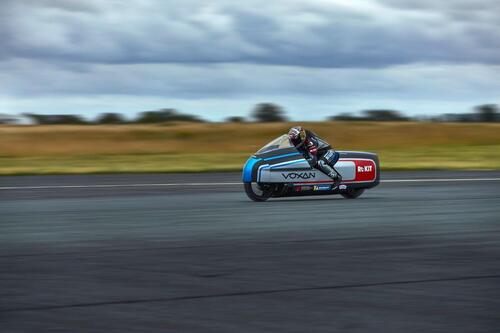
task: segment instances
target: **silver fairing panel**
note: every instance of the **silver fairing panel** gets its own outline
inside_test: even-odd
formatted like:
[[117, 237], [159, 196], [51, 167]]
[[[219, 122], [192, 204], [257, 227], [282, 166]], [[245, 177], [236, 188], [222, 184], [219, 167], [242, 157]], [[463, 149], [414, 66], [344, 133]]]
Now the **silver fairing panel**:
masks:
[[[323, 182], [332, 181], [332, 179], [316, 168], [311, 168], [308, 162], [304, 158], [291, 161], [289, 161], [273, 165], [263, 165], [259, 167], [257, 176], [258, 182], [269, 183], [289, 183], [312, 182]], [[351, 161], [338, 161], [335, 165], [335, 169], [340, 173], [344, 181], [354, 180], [356, 175], [355, 163]]]

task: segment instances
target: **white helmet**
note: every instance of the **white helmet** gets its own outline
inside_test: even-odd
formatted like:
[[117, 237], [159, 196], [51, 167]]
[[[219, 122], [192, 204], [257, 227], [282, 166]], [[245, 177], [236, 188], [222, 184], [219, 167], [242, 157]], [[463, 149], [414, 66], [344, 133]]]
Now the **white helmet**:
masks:
[[304, 129], [300, 126], [296, 126], [291, 128], [288, 133], [288, 137], [291, 143], [296, 146], [304, 142], [306, 137], [306, 133]]

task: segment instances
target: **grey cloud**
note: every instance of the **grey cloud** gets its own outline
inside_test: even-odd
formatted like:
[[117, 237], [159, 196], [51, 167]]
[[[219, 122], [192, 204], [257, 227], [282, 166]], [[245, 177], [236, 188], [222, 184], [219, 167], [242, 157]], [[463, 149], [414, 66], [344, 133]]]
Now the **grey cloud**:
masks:
[[3, 59], [26, 58], [69, 62], [134, 64], [139, 63], [222, 63], [231, 62], [265, 64], [279, 64], [308, 67], [379, 67], [418, 62], [500, 63], [500, 24], [491, 13], [498, 5], [493, 1], [455, 1], [448, 3], [432, 1], [333, 1], [250, 1], [245, 3], [230, 1], [143, 1], [122, 3], [111, 1], [47, 1], [9, 2], [4, 7], [4, 23], [0, 23], [3, 38], [0, 42], [0, 55]]
[[146, 0], [136, 1], [62, 0], [5, 0], [0, 8], [0, 107], [25, 111], [41, 100], [40, 109], [50, 110], [58, 104], [61, 110], [73, 104], [103, 110], [93, 100], [105, 99], [108, 107], [113, 108], [113, 100], [140, 109], [151, 100], [177, 101], [203, 108], [204, 102], [218, 100], [209, 105], [214, 112], [236, 101], [251, 103], [264, 100], [285, 101], [293, 108], [294, 101], [300, 101], [301, 105], [327, 109], [330, 104], [339, 101], [351, 107], [370, 107], [373, 101], [383, 101], [382, 106], [394, 101], [417, 105], [424, 101], [429, 105], [465, 105], [498, 101], [500, 88], [500, 22], [494, 16], [498, 6], [490, 0], [442, 2], [433, 1], [393, 0], [255, 0], [246, 2], [198, 0], [172, 1]]
[[38, 6], [50, 9], [61, 11], [77, 12], [90, 13], [95, 13], [99, 12], [98, 2], [92, 0], [84, 1], [79, 1], [57, 0], [23, 0], [24, 5], [34, 6]]
[[485, 12], [489, 12], [497, 10], [500, 8], [500, 4], [495, 0], [477, 0], [473, 1], [467, 0], [454, 0], [446, 1], [424, 0], [380, 0], [381, 3], [394, 7], [410, 10], [432, 11], [444, 13], [451, 16], [456, 13], [468, 13], [467, 17], [475, 17], [475, 14]]
[[18, 60], [0, 64], [0, 91], [22, 98], [27, 96], [64, 95], [84, 96], [99, 95], [160, 96], [167, 98], [199, 99], [215, 96], [230, 98], [238, 98], [250, 95], [264, 96], [268, 95], [309, 96], [314, 99], [323, 96], [351, 97], [360, 99], [372, 96], [388, 96], [402, 98], [414, 98], [418, 97], [441, 99], [479, 98], [483, 96], [498, 97], [496, 92], [500, 91], [500, 82], [496, 79], [500, 74], [500, 66], [474, 65], [444, 65], [414, 64], [372, 69], [360, 68], [333, 68], [329, 69], [235, 63], [212, 65], [146, 64], [116, 65], [112, 64], [92, 65], [69, 65], [63, 68], [55, 64], [49, 66], [28, 60]]

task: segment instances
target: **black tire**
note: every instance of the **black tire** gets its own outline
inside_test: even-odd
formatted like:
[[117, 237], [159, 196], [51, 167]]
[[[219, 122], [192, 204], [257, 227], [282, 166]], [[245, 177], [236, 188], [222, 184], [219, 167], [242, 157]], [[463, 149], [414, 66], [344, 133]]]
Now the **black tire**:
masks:
[[359, 189], [348, 189], [344, 191], [340, 192], [340, 193], [344, 198], [349, 199], [353, 199], [357, 198], [363, 193], [365, 189], [361, 188]]
[[275, 186], [273, 185], [268, 184], [248, 183], [244, 183], [245, 192], [250, 199], [257, 202], [261, 202], [265, 201], [270, 198], [273, 194], [275, 190]]

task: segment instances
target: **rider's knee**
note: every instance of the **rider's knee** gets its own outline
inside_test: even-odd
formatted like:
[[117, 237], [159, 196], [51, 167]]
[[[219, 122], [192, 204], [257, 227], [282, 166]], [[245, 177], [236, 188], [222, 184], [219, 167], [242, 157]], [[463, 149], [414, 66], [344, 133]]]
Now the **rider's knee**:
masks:
[[319, 159], [318, 162], [318, 164], [322, 167], [328, 166], [327, 162], [323, 159]]

